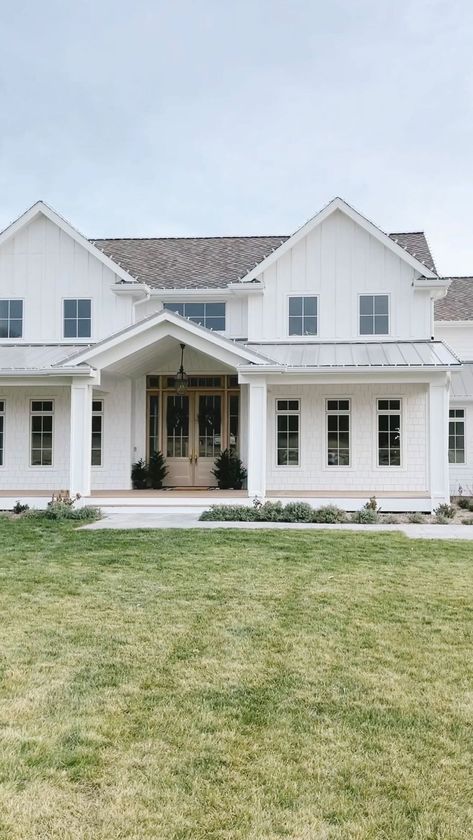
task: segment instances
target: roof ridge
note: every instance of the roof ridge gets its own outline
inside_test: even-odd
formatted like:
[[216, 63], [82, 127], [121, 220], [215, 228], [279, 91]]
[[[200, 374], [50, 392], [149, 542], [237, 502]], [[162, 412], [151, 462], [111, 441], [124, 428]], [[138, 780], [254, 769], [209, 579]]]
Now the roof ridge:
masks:
[[256, 234], [252, 235], [246, 234], [239, 235], [235, 234], [232, 235], [213, 235], [205, 236], [201, 235], [195, 236], [140, 236], [132, 237], [128, 236], [118, 237], [102, 237], [90, 238], [88, 242], [105, 241], [121, 241], [125, 240], [130, 241], [148, 241], [165, 240], [180, 241], [184, 240], [225, 239], [279, 239], [290, 238], [290, 234]]
[[408, 235], [421, 234], [425, 236], [425, 231], [423, 230], [418, 230], [414, 231], [410, 230], [412, 231], [402, 231], [392, 232], [388, 233], [389, 236], [400, 235]]

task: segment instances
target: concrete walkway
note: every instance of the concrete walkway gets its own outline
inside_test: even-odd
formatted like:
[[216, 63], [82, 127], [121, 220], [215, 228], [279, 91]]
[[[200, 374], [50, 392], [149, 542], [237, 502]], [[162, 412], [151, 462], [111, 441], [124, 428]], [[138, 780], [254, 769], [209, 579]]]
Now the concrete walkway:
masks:
[[374, 532], [400, 532], [411, 538], [434, 539], [449, 539], [473, 541], [473, 526], [428, 524], [424, 525], [407, 524], [393, 525], [318, 524], [265, 522], [231, 522], [199, 521], [198, 517], [204, 509], [169, 507], [159, 512], [139, 507], [123, 508], [102, 508], [104, 519], [83, 527], [82, 530], [133, 529], [227, 529], [250, 530], [328, 530]]

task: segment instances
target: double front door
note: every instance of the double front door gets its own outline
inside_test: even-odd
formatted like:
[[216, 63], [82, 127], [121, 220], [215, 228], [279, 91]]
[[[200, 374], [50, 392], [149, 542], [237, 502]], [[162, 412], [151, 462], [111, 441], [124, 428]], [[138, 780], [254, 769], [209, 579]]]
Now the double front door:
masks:
[[223, 393], [214, 393], [190, 392], [182, 395], [170, 393], [165, 394], [164, 414], [164, 430], [165, 452], [169, 471], [165, 481], [168, 486], [216, 486], [216, 481], [211, 471], [214, 466], [215, 459], [222, 449], [222, 421]]

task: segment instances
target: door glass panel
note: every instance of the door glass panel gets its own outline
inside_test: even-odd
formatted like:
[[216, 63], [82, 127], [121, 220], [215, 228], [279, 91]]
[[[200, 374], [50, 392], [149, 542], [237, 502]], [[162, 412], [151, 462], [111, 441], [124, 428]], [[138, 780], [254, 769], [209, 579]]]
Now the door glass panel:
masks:
[[199, 457], [208, 457], [215, 458], [217, 454], [221, 451], [221, 395], [199, 395], [198, 423], [199, 443]]
[[151, 455], [159, 450], [159, 395], [152, 395], [149, 396], [149, 454]]
[[166, 420], [167, 428], [167, 434], [166, 453], [168, 458], [188, 457], [189, 453], [189, 396], [180, 396], [168, 395], [167, 400]]
[[228, 423], [229, 427], [228, 434], [228, 448], [235, 452], [239, 452], [239, 394], [229, 395], [228, 412]]

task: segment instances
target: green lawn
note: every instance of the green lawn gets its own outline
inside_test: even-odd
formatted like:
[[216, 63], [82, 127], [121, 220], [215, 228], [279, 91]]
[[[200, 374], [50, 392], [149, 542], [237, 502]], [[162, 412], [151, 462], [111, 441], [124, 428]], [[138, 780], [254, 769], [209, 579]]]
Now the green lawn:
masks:
[[209, 531], [81, 532], [67, 524], [0, 520], [0, 840], [268, 840], [279, 837], [294, 840], [471, 840], [473, 835], [472, 716], [473, 678], [472, 632], [473, 552], [470, 544], [411, 541], [400, 535], [334, 533]]

